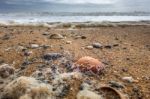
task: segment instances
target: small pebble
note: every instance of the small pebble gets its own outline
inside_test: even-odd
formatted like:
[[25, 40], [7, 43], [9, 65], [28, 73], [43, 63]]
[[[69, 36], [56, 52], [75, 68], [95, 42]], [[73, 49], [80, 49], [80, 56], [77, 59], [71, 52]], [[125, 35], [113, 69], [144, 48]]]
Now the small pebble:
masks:
[[32, 51], [25, 51], [24, 54], [24, 56], [30, 56], [32, 53]]
[[119, 46], [119, 44], [113, 44], [114, 48], [115, 47]]
[[0, 66], [0, 77], [5, 78], [9, 77], [10, 75], [14, 74], [15, 70], [16, 69], [11, 66], [7, 64], [4, 64]]
[[124, 72], [127, 72], [129, 70], [126, 68], [122, 68], [123, 73]]
[[78, 39], [82, 37], [78, 35], [74, 37], [76, 38], [74, 39]]
[[31, 47], [32, 49], [39, 48], [39, 45], [37, 44], [31, 44]]
[[50, 34], [47, 32], [45, 32], [41, 35], [45, 35], [46, 36]]
[[4, 60], [0, 59], [0, 64], [4, 63]]
[[66, 44], [71, 44], [73, 42], [71, 41], [66, 41]]
[[76, 37], [75, 35], [75, 39], [81, 39], [79, 38], [83, 39], [86, 39], [88, 37], [84, 36], [77, 35]]
[[86, 39], [88, 37], [84, 36], [81, 36], [81, 39]]
[[46, 66], [45, 64], [41, 64], [41, 65], [36, 66], [39, 68], [47, 67]]
[[137, 82], [139, 81], [133, 79], [133, 77], [123, 77], [122, 80], [130, 83]]
[[93, 49], [93, 46], [86, 46], [85, 48], [90, 50]]
[[111, 45], [107, 45], [105, 46], [104, 47], [104, 48], [109, 49], [113, 48], [112, 47]]
[[1, 80], [0, 79], [0, 84], [3, 84], [5, 82]]
[[102, 48], [103, 47], [102, 44], [98, 43], [94, 43], [92, 44], [93, 48]]
[[42, 57], [46, 60], [55, 60], [62, 57], [62, 54], [58, 53], [48, 53], [46, 54]]
[[43, 49], [47, 49], [53, 47], [49, 45], [43, 45], [41, 46]]
[[109, 83], [111, 87], [120, 88], [124, 88], [124, 85], [121, 83], [114, 81], [110, 81]]

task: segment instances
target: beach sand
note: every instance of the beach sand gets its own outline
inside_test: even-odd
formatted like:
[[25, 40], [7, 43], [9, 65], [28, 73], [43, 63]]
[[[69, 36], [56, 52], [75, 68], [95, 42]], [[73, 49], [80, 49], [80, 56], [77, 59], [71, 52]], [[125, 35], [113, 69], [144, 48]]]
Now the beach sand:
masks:
[[[49, 27], [35, 26], [0, 26], [0, 62], [1, 66], [4, 63], [9, 64], [15, 67], [17, 73], [21, 67], [24, 62], [25, 58], [24, 54], [22, 50], [23, 48], [27, 48], [29, 51], [33, 51], [29, 58], [32, 62], [26, 68], [26, 69], [21, 72], [16, 78], [20, 76], [26, 76], [30, 77], [38, 68], [39, 65], [43, 65], [42, 56], [47, 53], [68, 53], [71, 55], [70, 60], [76, 62], [80, 58], [84, 56], [90, 56], [99, 60], [104, 63], [106, 67], [104, 72], [102, 75], [98, 75], [98, 79], [94, 77], [89, 77], [91, 80], [96, 79], [100, 84], [104, 84], [108, 85], [110, 81], [122, 83], [125, 87], [120, 89], [122, 93], [127, 95], [130, 99], [150, 99], [150, 40], [150, 25], [129, 25], [125, 26], [121, 25], [122, 26], [108, 26], [90, 27], [86, 28], [81, 26], [80, 28], [72, 27], [74, 28], [63, 27], [53, 28]], [[71, 90], [65, 97], [65, 99], [75, 99], [76, 95], [79, 90], [79, 87], [82, 81], [75, 80]], [[12, 80], [5, 79], [1, 79], [0, 88], [1, 94], [7, 82]], [[63, 36], [63, 39], [49, 39], [50, 35], [55, 33]], [[100, 43], [102, 46], [102, 48], [91, 48], [93, 43]], [[127, 82], [122, 79], [125, 77], [131, 77], [135, 80], [132, 82]]]

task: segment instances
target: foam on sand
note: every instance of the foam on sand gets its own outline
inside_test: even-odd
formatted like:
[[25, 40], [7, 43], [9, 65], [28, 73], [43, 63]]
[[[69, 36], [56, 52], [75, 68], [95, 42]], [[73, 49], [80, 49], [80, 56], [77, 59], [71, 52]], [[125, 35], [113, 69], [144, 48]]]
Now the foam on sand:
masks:
[[19, 78], [13, 81], [6, 86], [4, 90], [4, 94], [2, 95], [2, 99], [10, 98], [13, 99], [51, 99], [53, 97], [52, 86], [47, 84], [41, 83], [33, 78], [29, 77], [19, 77]]

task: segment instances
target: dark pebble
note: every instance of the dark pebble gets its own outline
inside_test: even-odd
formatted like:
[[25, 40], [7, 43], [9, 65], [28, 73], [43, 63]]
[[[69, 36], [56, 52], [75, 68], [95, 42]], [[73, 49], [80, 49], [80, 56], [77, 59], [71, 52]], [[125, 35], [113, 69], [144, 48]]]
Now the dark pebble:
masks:
[[111, 45], [107, 45], [105, 46], [104, 47], [104, 48], [109, 49], [113, 48], [112, 47]]
[[46, 60], [55, 60], [62, 57], [62, 54], [58, 53], [48, 53], [46, 54], [42, 57]]
[[115, 40], [119, 40], [120, 39], [116, 37]]
[[1, 81], [0, 79], [0, 84], [3, 84], [4, 82], [5, 81]]
[[125, 47], [122, 49], [126, 50], [128, 48]]
[[43, 33], [42, 35], [46, 36], [50, 34], [47, 32]]
[[112, 46], [116, 47], [120, 45], [119, 44], [115, 44]]
[[21, 66], [21, 70], [28, 68], [27, 67], [27, 65], [31, 64], [31, 62], [23, 62]]
[[23, 62], [22, 66], [25, 66], [30, 64], [32, 63], [28, 61], [24, 61], [26, 62]]
[[127, 68], [123, 68], [122, 70], [123, 72], [127, 72], [129, 70]]
[[48, 45], [47, 45], [40, 46], [44, 49], [47, 49], [51, 46]]
[[120, 88], [124, 88], [124, 85], [118, 82], [114, 81], [110, 81], [109, 83], [111, 87]]
[[0, 59], [0, 64], [4, 63], [4, 60]]
[[130, 60], [130, 58], [126, 58], [126, 60]]
[[39, 71], [38, 76], [42, 76], [42, 72], [40, 72]]
[[86, 39], [88, 37], [84, 36], [81, 36], [81, 39]]

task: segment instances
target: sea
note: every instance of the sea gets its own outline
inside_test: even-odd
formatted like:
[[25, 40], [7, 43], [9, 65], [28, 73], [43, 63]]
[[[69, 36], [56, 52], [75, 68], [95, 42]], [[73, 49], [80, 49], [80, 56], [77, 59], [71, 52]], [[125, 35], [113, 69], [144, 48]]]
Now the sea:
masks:
[[8, 5], [5, 7], [0, 7], [0, 23], [3, 24], [19, 24], [38, 23], [43, 23], [62, 22], [103, 22], [107, 21], [111, 22], [138, 21], [150, 21], [150, 7], [147, 6], [145, 6], [149, 4], [137, 5], [138, 4], [134, 5], [135, 4], [129, 5], [120, 5], [116, 6], [112, 5], [99, 5], [91, 4], [77, 5], [55, 4], [49, 4], [44, 5], [38, 5], [31, 7], [32, 6], [14, 7], [9, 7]]

